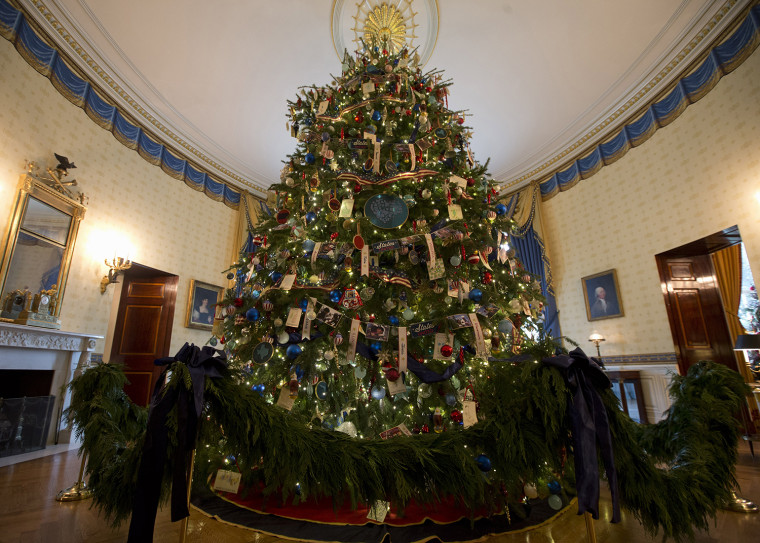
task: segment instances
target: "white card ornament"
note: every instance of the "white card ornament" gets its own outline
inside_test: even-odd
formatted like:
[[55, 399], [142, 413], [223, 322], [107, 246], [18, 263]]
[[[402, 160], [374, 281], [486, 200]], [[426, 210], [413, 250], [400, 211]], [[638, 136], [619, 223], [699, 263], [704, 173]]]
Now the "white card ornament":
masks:
[[463, 220], [463, 213], [460, 205], [456, 204], [448, 205], [449, 219], [453, 221], [456, 220]]
[[380, 166], [381, 144], [375, 140], [374, 144], [373, 165], [373, 171], [376, 175], [380, 173]]
[[280, 390], [280, 393], [276, 405], [288, 411], [292, 410], [294, 404], [295, 398], [291, 398], [289, 389], [287, 386], [283, 386]]
[[315, 298], [309, 298], [307, 308], [305, 313], [303, 325], [302, 330], [302, 339], [310, 339], [310, 335], [311, 327], [312, 320], [308, 318], [309, 313], [314, 311], [316, 300]]
[[399, 342], [398, 346], [399, 356], [398, 360], [399, 364], [399, 372], [403, 373], [407, 371], [408, 346], [407, 339], [408, 341], [407, 331], [407, 327], [398, 327], [398, 332]]
[[409, 151], [411, 160], [411, 166], [410, 171], [411, 171], [415, 170], [416, 164], [416, 158], [414, 146], [413, 144], [408, 144]]
[[283, 277], [280, 285], [280, 289], [285, 290], [290, 290], [293, 286], [296, 278], [296, 274], [288, 274]]
[[449, 179], [450, 182], [458, 186], [463, 189], [465, 189], [467, 185], [467, 180], [455, 175], [452, 175]]
[[339, 218], [350, 218], [352, 215], [354, 204], [354, 199], [344, 199], [341, 203], [339, 214]]
[[318, 107], [317, 114], [322, 115], [326, 112], [329, 104], [328, 100], [325, 100], [321, 101]]
[[310, 262], [312, 269], [313, 267], [319, 254], [320, 250], [322, 246], [322, 242], [316, 242], [311, 254], [311, 258]]
[[487, 356], [488, 354], [483, 333], [479, 322], [476, 313], [470, 313], [469, 315], [472, 325], [475, 337], [476, 353], [479, 356]]
[[452, 356], [446, 357], [441, 353], [441, 347], [447, 344], [452, 346], [454, 338], [453, 334], [437, 333], [435, 335], [435, 341], [433, 355], [433, 359], [438, 360], [450, 360]]
[[349, 336], [349, 341], [348, 350], [346, 358], [349, 363], [354, 363], [356, 356], [356, 349], [358, 338], [359, 331], [361, 322], [356, 319], [352, 319], [350, 331]]
[[428, 271], [430, 280], [436, 280], [444, 277], [445, 273], [445, 267], [442, 259], [438, 259], [427, 263]]
[[222, 469], [218, 469], [213, 486], [213, 490], [233, 493], [237, 494], [239, 489], [241, 478], [241, 473]]
[[390, 507], [390, 503], [385, 501], [376, 501], [369, 510], [367, 517], [368, 519], [379, 523], [383, 523], [389, 511]]
[[369, 276], [369, 246], [365, 245], [361, 250], [361, 276]]
[[476, 402], [469, 400], [465, 400], [462, 404], [463, 426], [465, 429], [472, 426], [478, 422], [477, 415]]
[[365, 131], [362, 138], [370, 140], [375, 146], [377, 143], [377, 135], [373, 133]]
[[294, 307], [290, 308], [286, 322], [286, 327], [291, 327], [296, 328], [300, 325], [301, 315], [304, 313], [300, 307]]
[[365, 95], [369, 94], [375, 91], [375, 86], [374, 82], [370, 81], [362, 84], [361, 89], [362, 89], [362, 93]]
[[386, 380], [389, 394], [392, 396], [397, 394], [406, 392], [407, 390], [405, 383], [403, 381], [402, 377], [400, 377], [394, 381]]

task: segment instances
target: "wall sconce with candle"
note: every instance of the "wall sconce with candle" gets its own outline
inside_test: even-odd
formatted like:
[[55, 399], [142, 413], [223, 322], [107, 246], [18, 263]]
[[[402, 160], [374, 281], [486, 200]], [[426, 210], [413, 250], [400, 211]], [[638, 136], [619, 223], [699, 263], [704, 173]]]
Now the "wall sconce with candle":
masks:
[[126, 257], [118, 256], [115, 252], [114, 255], [110, 260], [105, 258], [104, 262], [109, 268], [108, 274], [103, 277], [100, 284], [101, 294], [104, 294], [108, 285], [112, 283], [115, 283], [119, 273], [128, 269], [133, 265], [128, 254]]

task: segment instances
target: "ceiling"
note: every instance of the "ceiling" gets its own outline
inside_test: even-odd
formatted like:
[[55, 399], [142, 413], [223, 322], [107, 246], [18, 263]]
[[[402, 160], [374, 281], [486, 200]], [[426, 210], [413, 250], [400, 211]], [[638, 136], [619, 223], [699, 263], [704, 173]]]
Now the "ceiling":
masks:
[[[526, 1], [470, 0], [413, 0], [415, 9], [438, 6], [438, 34], [426, 69], [441, 69], [452, 82], [449, 108], [468, 111], [467, 124], [473, 128], [472, 149], [480, 163], [490, 158], [489, 171], [497, 181], [513, 187], [545, 176], [618, 127], [642, 105], [652, 100], [708, 46], [749, 2], [682, 0], [540, 0]], [[21, 4], [48, 32], [91, 77], [103, 80], [101, 87], [122, 90], [112, 98], [140, 116], [209, 160], [201, 165], [225, 181], [242, 188], [265, 188], [278, 181], [282, 162], [297, 147], [286, 128], [287, 100], [294, 98], [300, 85], [327, 85], [341, 69], [331, 34], [332, 13], [339, 5], [350, 17], [359, 4], [329, 0], [281, 0], [268, 2], [243, 0], [22, 0]], [[228, 173], [213, 170], [220, 163]], [[397, 4], [408, 0], [385, 0]]]

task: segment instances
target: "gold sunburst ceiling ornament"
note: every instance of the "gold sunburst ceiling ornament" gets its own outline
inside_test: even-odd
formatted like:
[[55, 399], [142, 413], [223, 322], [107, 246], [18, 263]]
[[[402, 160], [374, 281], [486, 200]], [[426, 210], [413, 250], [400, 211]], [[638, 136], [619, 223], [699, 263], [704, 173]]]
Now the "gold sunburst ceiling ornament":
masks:
[[430, 57], [437, 42], [439, 19], [438, 0], [333, 0], [333, 7], [331, 17], [331, 31], [335, 48], [338, 58], [342, 60], [346, 49], [350, 52], [368, 47], [378, 46], [392, 53], [398, 52], [405, 47], [416, 51], [420, 59], [420, 65], [424, 65]]
[[[407, 26], [403, 15], [395, 6], [384, 3], [376, 6], [369, 12], [364, 22], [363, 31], [363, 37], [365, 44], [380, 46], [392, 53], [398, 52], [406, 45], [407, 39]], [[412, 11], [412, 34], [411, 38], [414, 38], [413, 34], [414, 30], [413, 19], [414, 14]]]

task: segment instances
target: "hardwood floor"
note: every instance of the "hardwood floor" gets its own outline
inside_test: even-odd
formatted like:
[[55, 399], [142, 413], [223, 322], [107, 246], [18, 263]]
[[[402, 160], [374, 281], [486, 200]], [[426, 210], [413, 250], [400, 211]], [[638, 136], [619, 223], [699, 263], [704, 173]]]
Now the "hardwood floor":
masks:
[[[54, 497], [58, 491], [71, 485], [77, 477], [80, 463], [74, 450], [10, 466], [0, 468], [0, 543], [97, 542], [122, 542], [126, 540], [127, 525], [113, 531], [96, 513], [89, 501], [65, 503], [55, 502]], [[528, 532], [489, 538], [490, 543], [527, 541], [533, 543], [585, 543], [587, 538], [584, 520], [571, 509], [551, 524]], [[259, 534], [249, 530], [223, 524], [192, 509], [187, 542], [281, 543], [285, 540]], [[715, 527], [708, 533], [699, 533], [696, 543], [721, 542], [757, 542], [760, 538], [760, 515], [722, 512], [717, 516]], [[604, 499], [601, 504], [602, 518], [594, 523], [598, 543], [624, 542], [637, 543], [660, 541], [660, 538], [650, 538], [630, 514], [623, 513], [623, 522], [615, 525], [609, 524], [610, 509], [608, 500]], [[760, 503], [760, 454], [753, 459], [745, 442], [740, 444], [740, 459], [737, 469], [737, 477], [741, 486], [740, 496]], [[169, 520], [169, 511], [165, 510], [158, 513], [155, 542], [179, 542], [180, 523], [172, 524]]]

